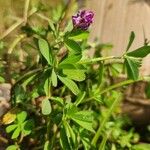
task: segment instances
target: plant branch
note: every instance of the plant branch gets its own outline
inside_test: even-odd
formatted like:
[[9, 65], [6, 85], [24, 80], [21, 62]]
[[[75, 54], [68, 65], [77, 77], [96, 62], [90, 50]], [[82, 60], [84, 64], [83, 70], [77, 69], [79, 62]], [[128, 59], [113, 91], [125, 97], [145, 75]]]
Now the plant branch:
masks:
[[109, 56], [107, 57], [100, 57], [91, 59], [87, 59], [79, 61], [78, 63], [81, 64], [89, 64], [101, 61], [103, 61], [111, 59], [121, 59], [121, 57]]
[[[96, 146], [96, 144], [102, 132], [103, 128], [109, 117], [112, 113], [113, 111], [113, 109], [118, 102], [120, 95], [114, 102], [108, 112], [107, 118], [106, 116], [102, 121], [101, 124], [98, 129], [94, 137], [93, 136], [92, 145], [95, 146]], [[126, 80], [122, 82], [115, 84], [107, 88], [100, 92], [100, 94], [103, 94], [109, 91], [123, 86], [137, 82], [145, 80], [148, 81], [150, 80], [150, 77], [144, 76], [146, 77], [142, 77], [137, 80]]]
[[13, 50], [16, 46], [22, 39], [26, 37], [26, 35], [24, 34], [20, 35], [13, 41], [13, 42], [10, 46], [10, 48], [8, 50], [8, 54], [11, 54]]
[[[17, 28], [23, 23], [24, 23], [24, 19], [20, 19], [10, 27], [0, 36], [0, 40], [4, 39], [4, 38]], [[33, 14], [37, 12], [37, 9], [34, 8], [30, 10], [28, 16], [29, 17], [33, 15]]]
[[24, 11], [24, 23], [26, 24], [27, 23], [28, 15], [28, 11], [30, 3], [30, 0], [26, 0], [25, 2]]
[[137, 82], [145, 80], [149, 80], [149, 77], [142, 77], [137, 80], [131, 80], [131, 79], [120, 82], [116, 84], [112, 85], [107, 88], [103, 90], [99, 93], [100, 95], [105, 93], [109, 91], [123, 86], [131, 84]]
[[113, 103], [109, 109], [106, 116], [104, 118], [101, 122], [101, 123], [95, 135], [92, 140], [92, 144], [95, 148], [96, 146], [96, 144], [104, 128], [106, 123], [114, 110], [114, 109], [118, 103], [121, 98], [120, 99], [121, 95], [119, 94], [118, 94]]

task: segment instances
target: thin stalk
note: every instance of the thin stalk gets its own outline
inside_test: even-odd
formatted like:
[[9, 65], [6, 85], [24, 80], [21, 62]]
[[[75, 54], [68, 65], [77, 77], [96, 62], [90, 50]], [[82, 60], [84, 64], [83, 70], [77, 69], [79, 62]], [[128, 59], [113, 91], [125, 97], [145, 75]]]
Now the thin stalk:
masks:
[[[50, 138], [51, 126], [52, 125], [51, 122], [51, 118], [50, 113], [47, 117], [47, 129], [46, 136], [47, 134], [46, 139], [46, 140], [50, 142]], [[47, 90], [48, 95], [47, 95], [49, 99], [51, 96], [51, 91], [50, 93], [51, 89], [51, 83], [49, 78], [48, 83], [48, 92]]]
[[22, 39], [26, 37], [26, 35], [24, 34], [20, 35], [13, 41], [13, 42], [10, 46], [10, 48], [8, 50], [8, 54], [11, 54], [13, 50], [16, 46]]
[[114, 110], [114, 109], [119, 102], [121, 98], [120, 99], [121, 95], [119, 93], [111, 106], [108, 111], [107, 114], [101, 122], [101, 123], [95, 135], [92, 140], [92, 144], [95, 148], [96, 146], [96, 144], [104, 128], [106, 123]]
[[3, 143], [8, 144], [9, 140], [8, 142], [8, 138], [7, 140], [4, 136], [3, 138], [0, 134], [0, 142]]
[[[110, 114], [111, 115], [113, 111], [113, 109], [118, 102], [120, 95], [114, 102], [108, 112], [107, 118], [106, 116], [103, 121], [102, 120], [101, 124], [98, 129], [94, 137], [93, 136], [92, 145], [95, 146], [96, 146], [97, 141], [99, 138], [102, 132], [103, 128], [105, 125], [105, 124], [109, 118]], [[145, 81], [149, 81], [150, 79], [150, 77], [145, 77], [147, 76], [143, 77], [142, 77], [137, 80], [128, 80], [118, 83], [107, 88], [100, 92], [99, 94], [103, 94], [109, 92], [109, 91], [123, 86], [137, 82], [145, 80]]]
[[[3, 39], [13, 31], [23, 23], [24, 23], [24, 19], [20, 19], [10, 27], [0, 36], [0, 40], [2, 40]], [[33, 15], [33, 14], [37, 12], [37, 9], [33, 8], [33, 10], [32, 8], [30, 12], [29, 10], [28, 17], [29, 17]]]
[[1, 35], [0, 40], [2, 40], [4, 38], [18, 27], [25, 21], [22, 19], [17, 19], [19, 20], [15, 23], [9, 28]]
[[50, 142], [50, 135], [51, 127], [51, 123], [50, 114], [47, 118], [47, 127], [46, 140]]
[[101, 143], [99, 147], [99, 150], [105, 150], [105, 146], [108, 138], [109, 136], [109, 134], [105, 134], [107, 135], [104, 135]]
[[89, 64], [101, 61], [103, 61], [111, 59], [121, 59], [121, 57], [109, 56], [107, 57], [100, 57], [91, 59], [87, 59], [79, 61], [78, 64]]
[[144, 78], [140, 78], [137, 80], [126, 80], [116, 84], [112, 85], [105, 89], [101, 91], [100, 92], [99, 94], [101, 95], [110, 91], [111, 90], [121, 87], [127, 85], [137, 82], [144, 80], [142, 79]]
[[26, 25], [28, 17], [28, 13], [30, 2], [30, 0], [26, 0], [25, 2], [24, 11], [24, 22]]
[[[147, 76], [143, 77], [142, 77], [137, 80], [126, 80], [122, 82], [112, 85], [105, 89], [101, 91], [98, 89], [96, 90], [95, 94], [97, 94], [101, 95], [110, 91], [111, 90], [117, 89], [117, 88], [128, 85], [134, 83], [141, 81], [144, 81], [142, 80], [146, 81], [150, 81], [150, 77], [145, 77]], [[90, 101], [94, 99], [95, 99], [94, 95], [93, 97], [90, 97], [83, 101], [82, 103], [85, 103]]]

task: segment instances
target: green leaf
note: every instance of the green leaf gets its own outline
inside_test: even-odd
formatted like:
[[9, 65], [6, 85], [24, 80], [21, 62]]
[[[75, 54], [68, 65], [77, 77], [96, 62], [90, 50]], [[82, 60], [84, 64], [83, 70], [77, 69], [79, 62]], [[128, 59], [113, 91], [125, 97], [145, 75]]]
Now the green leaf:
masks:
[[95, 145], [96, 144], [99, 137], [100, 136], [102, 135], [102, 131], [103, 131], [105, 127], [107, 122], [112, 114], [115, 110], [117, 106], [120, 102], [121, 98], [121, 94], [117, 92], [113, 92], [112, 95], [111, 99], [112, 97], [114, 100], [112, 104], [108, 110], [106, 114], [102, 119], [100, 122], [100, 125], [96, 134], [94, 138], [93, 139], [92, 144]]
[[75, 65], [71, 64], [61, 64], [63, 65], [59, 65], [59, 69], [76, 69]]
[[78, 62], [82, 57], [82, 55], [74, 54], [75, 55], [70, 55], [62, 61], [59, 65], [60, 68], [60, 65], [69, 64], [74, 64]]
[[11, 138], [14, 139], [16, 139], [19, 135], [21, 131], [21, 128], [19, 127], [17, 127], [13, 133]]
[[52, 84], [55, 88], [57, 85], [57, 76], [53, 68], [51, 77], [52, 83]]
[[149, 53], [150, 55], [150, 46], [144, 46], [142, 47], [137, 49], [133, 51], [127, 53], [126, 55], [129, 56], [142, 58], [146, 57]]
[[50, 145], [49, 141], [46, 141], [44, 145], [44, 150], [50, 150]]
[[44, 86], [44, 90], [47, 96], [48, 94], [49, 96], [50, 88], [50, 79], [48, 77], [45, 81]]
[[26, 89], [27, 85], [33, 81], [37, 76], [37, 74], [34, 74], [30, 76], [26, 79], [25, 80], [22, 84], [23, 88]]
[[85, 40], [89, 37], [89, 32], [88, 31], [78, 30], [80, 29], [73, 31], [70, 33], [69, 32], [68, 38], [76, 41]]
[[104, 135], [101, 143], [99, 147], [100, 150], [105, 150], [107, 140], [108, 140], [109, 135], [107, 134], [105, 135]]
[[75, 146], [76, 140], [76, 136], [73, 130], [70, 126], [68, 122], [64, 120], [63, 123], [66, 133], [68, 140], [70, 145], [72, 145], [72, 142]]
[[67, 116], [77, 123], [78, 124], [84, 128], [92, 132], [95, 132], [93, 128], [92, 129], [93, 119], [93, 112], [89, 111], [78, 111], [75, 105], [73, 105], [69, 107], [67, 112]]
[[115, 64], [115, 63], [111, 65], [110, 64], [110, 69], [112, 76], [117, 77], [119, 74], [120, 76], [121, 71], [122, 73], [123, 68], [123, 64], [118, 64], [120, 63], [116, 64], [118, 63]]
[[53, 22], [51, 20], [47, 21], [49, 22], [49, 26], [52, 31], [55, 31], [55, 27]]
[[146, 87], [145, 90], [146, 95], [149, 100], [150, 98], [150, 82], [149, 82]]
[[39, 49], [44, 58], [46, 59], [49, 65], [52, 65], [52, 59], [51, 50], [47, 41], [43, 39], [39, 39], [38, 43]]
[[50, 101], [48, 99], [44, 99], [42, 102], [42, 114], [45, 115], [49, 115], [50, 114], [52, 110]]
[[24, 111], [20, 112], [17, 114], [17, 119], [20, 124], [24, 122], [27, 116], [27, 113]]
[[135, 33], [132, 31], [130, 35], [130, 36], [127, 48], [126, 49], [126, 53], [128, 51], [132, 44], [135, 38]]
[[138, 144], [133, 146], [133, 150], [150, 150], [150, 144]]
[[7, 147], [6, 150], [19, 150], [17, 146], [15, 145], [11, 145]]
[[76, 95], [79, 93], [79, 89], [75, 82], [70, 79], [69, 79], [66, 77], [64, 77], [58, 76], [59, 80], [63, 83]]
[[63, 74], [65, 75], [70, 79], [77, 81], [81, 81], [85, 80], [86, 76], [85, 75], [85, 71], [84, 70], [74, 69], [63, 69]]
[[62, 124], [60, 132], [60, 144], [63, 150], [71, 150], [68, 140], [64, 126]]
[[79, 93], [79, 94], [74, 104], [77, 106], [83, 101], [86, 94], [85, 90], [84, 92]]
[[16, 129], [17, 127], [17, 125], [15, 124], [11, 125], [10, 125], [6, 128], [6, 132], [9, 133]]
[[89, 150], [91, 146], [91, 141], [89, 140], [91, 140], [89, 135], [87, 131], [82, 128], [81, 130], [80, 128], [79, 135], [80, 137], [84, 147], [84, 150]]
[[23, 132], [24, 136], [29, 135], [32, 131], [34, 127], [34, 121], [32, 119], [25, 121], [23, 124]]
[[51, 97], [50, 99], [52, 100], [60, 106], [63, 107], [64, 105], [64, 100], [62, 98], [58, 97]]
[[139, 68], [141, 65], [141, 60], [139, 59], [137, 59], [133, 57], [126, 56], [125, 59], [125, 63], [127, 71], [128, 77], [130, 79], [137, 80], [139, 76]]
[[82, 50], [79, 44], [76, 42], [72, 40], [68, 40], [70, 39], [66, 40], [64, 41], [66, 42], [64, 42], [67, 49], [73, 54], [79, 54], [83, 51]]

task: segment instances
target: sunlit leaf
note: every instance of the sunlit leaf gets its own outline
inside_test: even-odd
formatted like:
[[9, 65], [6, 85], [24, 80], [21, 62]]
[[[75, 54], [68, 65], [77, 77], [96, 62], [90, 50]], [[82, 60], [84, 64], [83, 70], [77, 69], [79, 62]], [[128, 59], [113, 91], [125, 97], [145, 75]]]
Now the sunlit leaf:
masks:
[[86, 76], [85, 75], [85, 71], [84, 70], [74, 69], [63, 69], [63, 74], [65, 75], [70, 79], [77, 81], [81, 81], [85, 80]]
[[127, 70], [128, 78], [130, 79], [137, 80], [139, 76], [139, 68], [141, 65], [141, 60], [137, 59], [136, 58], [127, 56], [125, 59], [125, 63]]
[[68, 50], [73, 54], [79, 54], [83, 51], [82, 50], [79, 44], [76, 42], [72, 40], [68, 40], [70, 39], [66, 40], [65, 41], [65, 45]]
[[14, 139], [16, 139], [19, 135], [21, 131], [21, 128], [19, 127], [17, 127], [14, 131], [11, 138]]
[[84, 31], [79, 29], [77, 30], [75, 30], [70, 33], [68, 37], [70, 39], [77, 41], [84, 40], [88, 38], [89, 36], [89, 32], [88, 31]]
[[50, 145], [49, 141], [46, 141], [44, 145], [44, 150], [50, 150]]
[[133, 146], [133, 150], [150, 150], [150, 144], [138, 144]]
[[60, 106], [64, 106], [64, 100], [62, 98], [58, 97], [51, 97], [51, 101], [52, 100]]
[[75, 146], [76, 140], [76, 136], [73, 130], [67, 121], [64, 120], [63, 123], [66, 133], [68, 140], [70, 145], [72, 145], [72, 142]]
[[6, 128], [6, 132], [9, 133], [16, 129], [17, 127], [17, 125], [15, 124], [11, 125], [10, 125]]
[[70, 79], [69, 79], [66, 77], [58, 76], [59, 80], [63, 83], [76, 95], [79, 93], [79, 89], [75, 82]]
[[141, 47], [133, 51], [127, 53], [126, 55], [128, 56], [135, 57], [143, 58], [146, 57], [149, 53], [150, 55], [150, 46], [145, 46]]
[[45, 115], [49, 115], [50, 114], [52, 110], [50, 101], [48, 99], [44, 99], [43, 101], [42, 99], [42, 114]]
[[76, 107], [74, 106], [76, 105], [72, 105], [68, 108], [67, 115], [67, 116], [77, 123], [78, 124], [84, 128], [92, 132], [95, 132], [92, 126], [93, 122], [93, 112], [89, 111], [78, 111]]
[[86, 94], [85, 90], [84, 92], [79, 93], [79, 94], [74, 104], [77, 106], [82, 102]]
[[78, 62], [82, 57], [82, 55], [76, 54], [72, 55], [70, 55], [62, 61], [59, 65], [60, 67], [60, 65], [69, 64], [74, 64]]
[[68, 140], [64, 126], [62, 125], [60, 132], [60, 143], [63, 150], [71, 150]]
[[7, 147], [6, 150], [19, 150], [21, 149], [17, 149], [19, 148], [15, 145], [11, 145]]
[[47, 41], [43, 39], [39, 39], [38, 43], [39, 49], [44, 58], [46, 59], [49, 65], [52, 65], [52, 59], [51, 50]]
[[126, 53], [128, 51], [132, 44], [135, 38], [135, 33], [132, 31], [130, 35], [130, 36], [127, 48], [126, 49]]
[[52, 83], [52, 84], [55, 88], [57, 85], [57, 76], [53, 68], [51, 77]]
[[23, 131], [22, 131], [25, 136], [30, 134], [32, 131], [34, 127], [34, 121], [31, 119], [26, 121], [23, 123]]
[[27, 112], [23, 111], [19, 112], [17, 115], [17, 119], [19, 123], [23, 123], [25, 120], [27, 116]]
[[48, 95], [49, 95], [50, 90], [49, 92], [50, 88], [50, 79], [48, 77], [45, 81], [44, 86], [44, 90], [47, 96]]

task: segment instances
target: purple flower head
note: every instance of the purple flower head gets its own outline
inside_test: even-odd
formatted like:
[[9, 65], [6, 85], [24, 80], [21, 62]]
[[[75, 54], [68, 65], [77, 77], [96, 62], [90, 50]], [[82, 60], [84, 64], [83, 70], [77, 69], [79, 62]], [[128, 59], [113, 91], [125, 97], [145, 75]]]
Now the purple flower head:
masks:
[[82, 10], [83, 11], [78, 11], [77, 15], [73, 16], [72, 15], [72, 20], [74, 28], [79, 28], [83, 30], [87, 30], [88, 28], [91, 24], [92, 22], [93, 24], [93, 20], [94, 14], [92, 11]]

